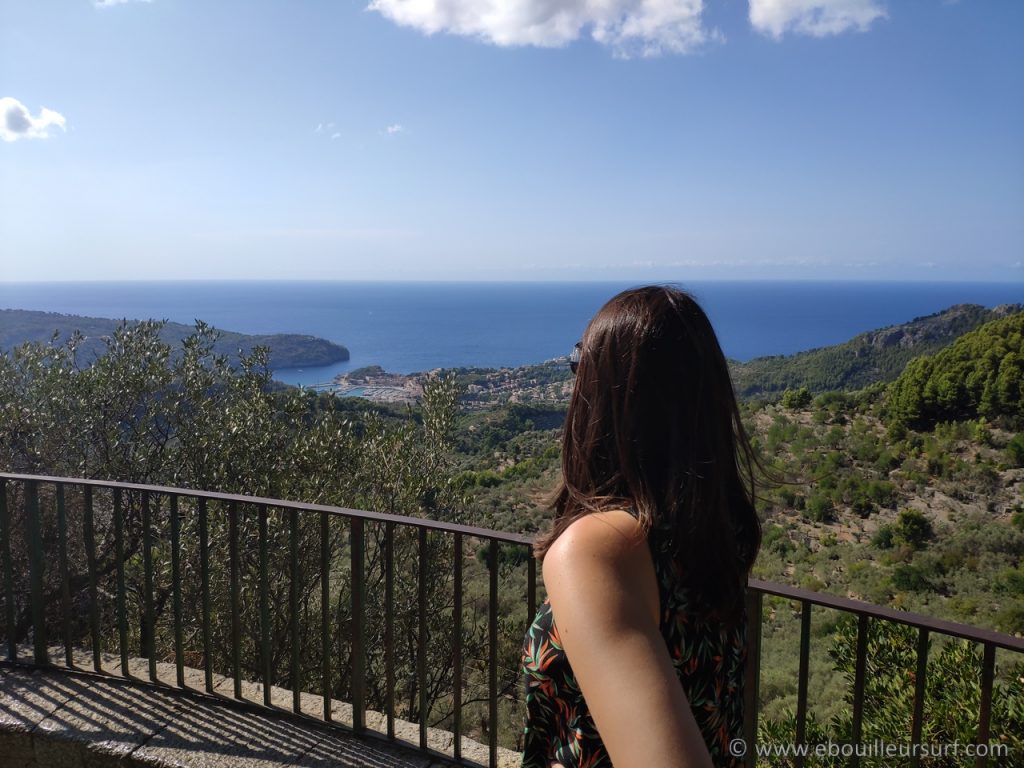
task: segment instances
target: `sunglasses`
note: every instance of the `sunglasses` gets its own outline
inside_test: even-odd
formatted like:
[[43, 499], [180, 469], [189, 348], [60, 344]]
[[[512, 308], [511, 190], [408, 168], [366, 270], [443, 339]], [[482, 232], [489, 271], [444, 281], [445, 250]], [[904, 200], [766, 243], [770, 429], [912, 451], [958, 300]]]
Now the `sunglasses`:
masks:
[[582, 342], [580, 341], [575, 344], [573, 349], [569, 356], [569, 367], [572, 374], [575, 375], [578, 369], [582, 353]]

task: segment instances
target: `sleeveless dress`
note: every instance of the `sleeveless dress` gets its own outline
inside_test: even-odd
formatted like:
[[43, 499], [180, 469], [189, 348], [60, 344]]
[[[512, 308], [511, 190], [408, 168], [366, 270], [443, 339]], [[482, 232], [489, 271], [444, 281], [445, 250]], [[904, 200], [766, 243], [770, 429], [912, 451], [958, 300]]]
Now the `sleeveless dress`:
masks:
[[[648, 540], [657, 579], [661, 611], [660, 630], [715, 767], [739, 768], [743, 762], [729, 753], [729, 740], [742, 736], [746, 620], [728, 629], [716, 622], [700, 620], [692, 613], [688, 597], [672, 557], [667, 534], [652, 530]], [[568, 768], [608, 768], [612, 765], [562, 647], [549, 603], [545, 601], [525, 637], [523, 657], [527, 722], [524, 734], [523, 768], [549, 768], [554, 761]]]

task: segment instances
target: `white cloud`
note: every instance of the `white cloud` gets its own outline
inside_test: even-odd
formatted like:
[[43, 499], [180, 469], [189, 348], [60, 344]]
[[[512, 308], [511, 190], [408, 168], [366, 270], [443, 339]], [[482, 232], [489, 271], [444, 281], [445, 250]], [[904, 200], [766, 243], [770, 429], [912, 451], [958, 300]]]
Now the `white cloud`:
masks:
[[341, 133], [339, 132], [335, 132], [331, 134], [331, 140], [336, 140], [341, 137]]
[[149, 3], [154, 0], [93, 0], [94, 6], [98, 8], [108, 7], [112, 7], [117, 5], [126, 4], [130, 2], [142, 2]]
[[25, 138], [37, 138], [44, 139], [49, 137], [49, 129], [54, 126], [66, 131], [66, 118], [59, 113], [44, 107], [40, 109], [38, 116], [33, 117], [28, 109], [19, 101], [11, 97], [2, 97], [0, 101], [0, 139], [6, 142], [11, 142]]
[[694, 51], [710, 40], [721, 40], [720, 32], [706, 30], [702, 22], [704, 0], [372, 0], [368, 8], [403, 26], [409, 26], [429, 35], [442, 32], [474, 38], [500, 46], [521, 46], [560, 47], [575, 41], [588, 31], [594, 41], [610, 47], [617, 56], [654, 56], [663, 53], [686, 53]]
[[752, 26], [758, 31], [777, 40], [788, 32], [819, 37], [839, 34], [849, 31], [866, 31], [875, 20], [888, 17], [880, 0], [749, 0], [749, 16]]
[[404, 127], [400, 124], [396, 124], [388, 125], [385, 129], [386, 135], [393, 135], [404, 132]]

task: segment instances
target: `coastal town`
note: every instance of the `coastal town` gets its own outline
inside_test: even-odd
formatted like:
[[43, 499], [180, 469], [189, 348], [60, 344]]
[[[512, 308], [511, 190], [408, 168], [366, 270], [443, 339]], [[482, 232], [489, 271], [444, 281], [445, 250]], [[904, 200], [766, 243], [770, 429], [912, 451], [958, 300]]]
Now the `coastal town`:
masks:
[[[509, 403], [546, 402], [567, 402], [571, 388], [571, 380], [564, 358], [547, 361], [536, 365], [513, 368], [486, 369], [482, 368], [463, 368], [447, 371], [458, 378], [462, 387], [462, 406], [471, 410]], [[391, 373], [378, 366], [368, 366], [337, 375], [330, 384], [316, 387], [340, 397], [360, 397], [374, 402], [394, 404], [416, 404], [422, 396], [423, 384], [429, 377], [444, 374], [443, 369], [407, 374]]]
[[389, 373], [379, 366], [368, 366], [338, 375], [334, 379], [332, 391], [339, 397], [360, 397], [375, 402], [395, 404], [417, 404], [422, 396], [422, 376]]

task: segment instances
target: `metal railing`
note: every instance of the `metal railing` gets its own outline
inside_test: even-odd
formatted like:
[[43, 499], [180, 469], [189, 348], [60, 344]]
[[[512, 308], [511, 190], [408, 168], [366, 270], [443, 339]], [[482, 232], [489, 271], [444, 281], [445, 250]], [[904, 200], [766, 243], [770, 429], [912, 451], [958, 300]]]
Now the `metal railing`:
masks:
[[[169, 685], [201, 695], [216, 694], [220, 667], [226, 697], [239, 705], [281, 708], [273, 691], [290, 688], [290, 711], [312, 717], [308, 690], [319, 690], [321, 720], [331, 723], [340, 700], [352, 706], [342, 726], [362, 735], [398, 740], [396, 723], [406, 718], [419, 727], [416, 748], [470, 765], [462, 747], [467, 706], [479, 706], [481, 727], [470, 736], [486, 740], [488, 765], [498, 765], [500, 706], [515, 706], [517, 682], [511, 645], [498, 629], [517, 642], [537, 611], [536, 568], [528, 537], [458, 524], [314, 504], [159, 486], [0, 473], [0, 563], [7, 661], [43, 666], [57, 664], [51, 656], [63, 650], [63, 667], [84, 672], [121, 675], [143, 683]], [[794, 743], [803, 743], [806, 734], [812, 608], [816, 606], [856, 616], [855, 676], [852, 696], [853, 742], [862, 737], [869, 622], [892, 622], [917, 628], [917, 661], [910, 740], [918, 742], [922, 734], [930, 636], [966, 639], [983, 647], [976, 744], [988, 744], [997, 648], [1024, 654], [1023, 639], [969, 626], [753, 579], [746, 596], [749, 622], [744, 734], [750, 766], [755, 764], [764, 597], [773, 596], [800, 604], [800, 639]], [[449, 729], [454, 736], [450, 755], [429, 747], [431, 727]], [[522, 622], [508, 621], [510, 610], [501, 610], [502, 579], [505, 591]], [[160, 679], [159, 657], [173, 660], [174, 680]], [[132, 648], [147, 663], [141, 677], [132, 674]], [[75, 653], [87, 641], [92, 661], [83, 668]], [[381, 711], [383, 729], [367, 727], [367, 714]], [[201, 669], [202, 684], [189, 686], [186, 671]], [[245, 692], [253, 682], [262, 685], [261, 696]]]
[[[916, 661], [910, 744], [920, 744], [922, 737], [930, 640], [932, 634], [979, 643], [982, 648], [982, 671], [980, 683], [980, 704], [975, 745], [989, 745], [996, 649], [1004, 649], [1024, 655], [1024, 639], [960, 623], [874, 605], [860, 601], [752, 579], [748, 584], [747, 611], [750, 630], [748, 637], [748, 663], [746, 668], [744, 741], [750, 753], [756, 752], [761, 646], [760, 630], [763, 625], [764, 596], [780, 597], [800, 604], [800, 647], [794, 745], [805, 744], [808, 715], [808, 689], [812, 608], [816, 606], [839, 611], [856, 617], [857, 625], [854, 681], [852, 695], [852, 725], [851, 744], [860, 744], [862, 740], [867, 665], [869, 621], [878, 621], [904, 625], [917, 630]], [[988, 755], [979, 753], [974, 764], [981, 768], [988, 764]], [[805, 764], [805, 755], [793, 754], [793, 764], [799, 767]], [[921, 754], [915, 754], [909, 757], [911, 766], [921, 765]], [[854, 752], [848, 765], [859, 765], [859, 756]]]

